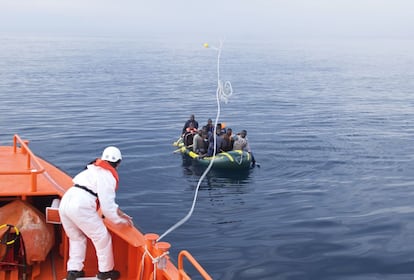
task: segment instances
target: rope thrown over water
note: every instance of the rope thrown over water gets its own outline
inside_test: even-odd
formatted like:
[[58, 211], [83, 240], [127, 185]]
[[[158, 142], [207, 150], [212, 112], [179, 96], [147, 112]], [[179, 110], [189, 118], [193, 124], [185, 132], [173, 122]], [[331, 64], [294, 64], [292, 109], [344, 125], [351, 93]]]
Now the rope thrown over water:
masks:
[[[217, 109], [217, 113], [214, 124], [214, 143], [217, 143], [216, 141], [217, 135], [216, 130], [221, 111], [220, 102], [221, 100], [227, 104], [228, 100], [232, 94], [233, 90], [230, 81], [223, 82], [220, 78], [220, 61], [222, 45], [223, 43], [220, 41], [219, 47], [210, 46], [205, 42], [204, 47], [213, 49], [218, 51], [217, 60], [217, 86], [216, 95]], [[199, 189], [202, 182], [212, 167], [215, 159], [216, 151], [216, 144], [214, 144], [213, 157], [208, 166], [201, 176], [196, 187], [192, 204], [191, 208], [187, 215], [170, 228], [157, 239], [157, 242], [176, 229], [186, 222], [191, 216], [194, 210], [197, 199]]]

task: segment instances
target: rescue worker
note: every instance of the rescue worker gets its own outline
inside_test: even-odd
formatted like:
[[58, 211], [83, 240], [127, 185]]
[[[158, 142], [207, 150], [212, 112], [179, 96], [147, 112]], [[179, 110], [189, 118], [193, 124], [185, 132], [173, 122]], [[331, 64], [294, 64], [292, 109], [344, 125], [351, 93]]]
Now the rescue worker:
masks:
[[[121, 163], [122, 157], [120, 150], [117, 147], [111, 146], [104, 149], [102, 156], [94, 161], [87, 165], [86, 169], [81, 172], [73, 178], [74, 185], [63, 195], [59, 209], [62, 224], [66, 233], [69, 238], [69, 258], [67, 264], [67, 280], [74, 280], [84, 276], [83, 269], [86, 251], [87, 242], [87, 238], [90, 238], [95, 248], [98, 262], [98, 273], [96, 277], [99, 279], [119, 279], [120, 275], [119, 271], [114, 270], [114, 260], [111, 235], [109, 233], [103, 221], [103, 218], [107, 219], [116, 224], [124, 224], [129, 226], [133, 226], [132, 218], [121, 211], [115, 200], [115, 192], [118, 187], [118, 183], [119, 179], [117, 169]], [[103, 213], [101, 217], [97, 210], [99, 207]]]

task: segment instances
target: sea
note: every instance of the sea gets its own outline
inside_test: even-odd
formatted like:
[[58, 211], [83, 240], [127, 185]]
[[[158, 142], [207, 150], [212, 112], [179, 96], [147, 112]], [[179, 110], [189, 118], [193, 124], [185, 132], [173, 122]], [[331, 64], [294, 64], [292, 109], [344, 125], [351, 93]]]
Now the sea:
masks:
[[[161, 235], [187, 215], [195, 199], [194, 211], [186, 222], [161, 239], [172, 244], [170, 257], [176, 264], [178, 251], [188, 250], [210, 274], [213, 279], [238, 280], [248, 279], [331, 280], [414, 279], [414, 40], [362, 38], [334, 39], [215, 39], [208, 42], [193, 39], [173, 40], [155, 36], [137, 37], [33, 36], [0, 36], [0, 144], [11, 144], [14, 133], [30, 141], [29, 145], [34, 152], [74, 177], [108, 145], [118, 146], [123, 154], [117, 203], [131, 216], [140, 230]], [[200, 183], [203, 171], [181, 157], [173, 145], [191, 113], [202, 127], [210, 117], [238, 132], [245, 128], [257, 165], [247, 172], [209, 172]], [[217, 100], [216, 92], [219, 80], [231, 82], [233, 91], [226, 102]], [[187, 266], [194, 280], [201, 278]]]

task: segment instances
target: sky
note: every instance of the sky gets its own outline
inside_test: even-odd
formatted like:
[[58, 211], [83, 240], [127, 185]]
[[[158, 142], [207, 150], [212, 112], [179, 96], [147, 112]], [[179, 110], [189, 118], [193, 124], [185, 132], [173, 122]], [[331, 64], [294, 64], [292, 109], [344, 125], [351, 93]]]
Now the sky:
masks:
[[230, 36], [274, 38], [291, 37], [295, 38], [310, 37], [362, 37], [414, 39], [414, 0], [408, 0], [212, 0], [82, 0], [0, 0], [0, 34], [27, 34], [31, 35], [42, 34], [100, 36], [98, 35], [144, 36], [154, 34], [194, 36], [206, 34], [217, 36]]

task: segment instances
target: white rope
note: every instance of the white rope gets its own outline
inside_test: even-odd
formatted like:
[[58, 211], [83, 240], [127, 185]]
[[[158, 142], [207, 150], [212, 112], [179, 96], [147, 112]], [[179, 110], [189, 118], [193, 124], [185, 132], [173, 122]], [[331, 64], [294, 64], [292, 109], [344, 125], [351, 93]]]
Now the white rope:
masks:
[[[219, 48], [213, 47], [210, 48], [214, 49], [218, 51], [217, 66], [217, 77], [218, 83], [216, 92], [217, 112], [214, 124], [214, 129], [213, 133], [214, 143], [217, 143], [216, 141], [217, 137], [216, 131], [218, 122], [220, 115], [221, 110], [220, 105], [220, 99], [226, 103], [233, 92], [231, 84], [229, 81], [223, 82], [220, 79], [220, 58], [221, 54], [222, 42], [220, 42]], [[200, 178], [196, 187], [192, 204], [191, 208], [187, 215], [170, 228], [157, 239], [157, 242], [186, 222], [191, 216], [194, 210], [200, 186], [205, 177], [211, 169], [215, 160], [216, 150], [216, 144], [215, 144], [213, 151], [213, 156], [207, 168], [203, 173]], [[204, 44], [205, 47], [210, 47], [208, 44]]]
[[[232, 94], [233, 92], [232, 86], [229, 80], [224, 82], [220, 79], [220, 61], [222, 45], [221, 41], [220, 44], [219, 48], [214, 47], [210, 47], [218, 51], [217, 64], [217, 79], [218, 83], [217, 90], [217, 95], [219, 99], [227, 104], [228, 100]], [[205, 47], [209, 47], [208, 44], [205, 44]]]
[[219, 81], [217, 90], [219, 91], [218, 93], [220, 97], [220, 99], [226, 103], [227, 105], [228, 100], [232, 94], [233, 92], [232, 86], [229, 80], [224, 82], [220, 80]]
[[43, 174], [46, 178], [55, 188], [56, 189], [59, 191], [63, 192], [64, 194], [65, 190], [65, 189], [60, 186], [49, 174], [46, 170]]
[[169, 254], [169, 252], [167, 251], [157, 257], [153, 257], [149, 251], [148, 250], [147, 246], [145, 246], [145, 251], [143, 254], [141, 261], [141, 266], [140, 279], [142, 280], [143, 278], [143, 277], [145, 258], [147, 254], [151, 259], [153, 264], [153, 278], [154, 280], [158, 279], [156, 277], [157, 265], [165, 256]]
[[143, 274], [145, 266], [145, 258], [148, 253], [149, 253], [146, 246], [145, 247], [145, 251], [142, 256], [141, 263], [140, 279], [142, 280], [143, 278]]

